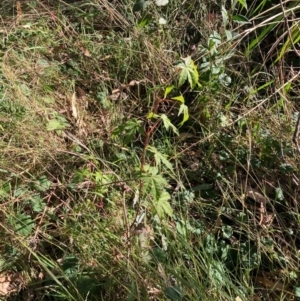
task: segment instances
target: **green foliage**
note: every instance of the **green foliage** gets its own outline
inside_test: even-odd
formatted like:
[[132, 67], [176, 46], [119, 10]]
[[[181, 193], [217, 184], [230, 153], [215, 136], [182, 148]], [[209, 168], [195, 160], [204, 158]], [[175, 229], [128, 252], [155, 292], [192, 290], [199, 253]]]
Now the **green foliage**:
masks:
[[175, 66], [180, 70], [179, 74], [178, 85], [179, 87], [183, 85], [187, 80], [189, 84], [191, 89], [194, 89], [197, 85], [197, 87], [201, 87], [200, 83], [199, 82], [199, 76], [198, 72], [197, 67], [191, 57], [186, 57], [188, 58], [182, 58], [183, 62]]
[[24, 213], [18, 213], [20, 214], [16, 214], [13, 218], [12, 216], [10, 222], [14, 231], [18, 234], [25, 237], [29, 236], [31, 234], [34, 227], [34, 223], [30, 215], [22, 214]]
[[[292, 140], [297, 122], [296, 105], [299, 83], [297, 75], [299, 31], [297, 24], [298, 2], [275, 4], [267, 0], [250, 2], [240, 0], [222, 5], [205, 1], [102, 1], [91, 0], [88, 4], [81, 1], [50, 2], [33, 1], [29, 3], [4, 1], [0, 8], [3, 41], [0, 67], [0, 223], [1, 231], [0, 256], [1, 280], [0, 299], [69, 300], [250, 300], [260, 298], [262, 275], [266, 275], [268, 282], [262, 293], [271, 300], [284, 300], [298, 297], [299, 203], [299, 158]], [[84, 114], [77, 121], [72, 114], [72, 105], [84, 108]], [[3, 294], [6, 282], [16, 290]]]
[[112, 138], [117, 137], [115, 136], [121, 135], [123, 138], [124, 136], [123, 140], [125, 145], [129, 144], [132, 141], [136, 134], [144, 134], [144, 130], [142, 126], [142, 121], [135, 118], [133, 118], [123, 123], [116, 128], [113, 133]]
[[159, 152], [155, 147], [149, 146], [148, 145], [147, 149], [154, 154], [155, 161], [157, 166], [160, 167], [162, 165], [163, 165], [172, 172], [173, 172], [173, 167], [171, 163], [167, 160], [166, 156]]
[[65, 117], [60, 115], [56, 113], [55, 113], [53, 119], [49, 120], [46, 127], [47, 131], [55, 131], [57, 134], [61, 134], [63, 130], [69, 127], [70, 126]]

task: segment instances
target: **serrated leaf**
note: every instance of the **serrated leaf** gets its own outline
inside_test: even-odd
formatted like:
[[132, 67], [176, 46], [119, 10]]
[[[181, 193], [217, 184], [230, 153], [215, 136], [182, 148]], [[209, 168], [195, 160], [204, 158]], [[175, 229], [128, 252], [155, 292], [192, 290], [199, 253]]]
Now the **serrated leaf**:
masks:
[[161, 166], [159, 165], [164, 164], [169, 170], [173, 172], [173, 168], [172, 164], [168, 161], [164, 155], [158, 151], [155, 147], [149, 146], [146, 148], [153, 153], [157, 166]]
[[183, 85], [187, 79], [187, 71], [183, 69], [180, 73], [179, 78], [178, 85], [179, 87]]
[[199, 74], [197, 68], [197, 67], [191, 58], [190, 56], [186, 58], [183, 58], [184, 63], [181, 63], [176, 66], [181, 69], [181, 71], [179, 75], [179, 80], [178, 84], [179, 86], [183, 85], [186, 80], [189, 82], [191, 89], [194, 89], [197, 84], [199, 84]]
[[115, 129], [114, 129], [112, 137], [114, 138], [115, 137], [121, 134], [124, 140], [124, 144], [129, 144], [133, 139], [136, 134], [144, 134], [144, 130], [142, 126], [142, 121], [135, 118], [133, 118], [129, 120], [120, 125]]
[[38, 196], [35, 196], [30, 200], [32, 208], [33, 211], [38, 213], [43, 211], [46, 205], [43, 200], [43, 199]]
[[159, 217], [162, 218], [166, 216], [172, 217], [173, 215], [173, 209], [172, 209], [170, 204], [169, 201], [171, 198], [170, 194], [166, 191], [164, 190], [161, 195], [159, 199], [157, 201], [153, 201], [153, 203], [155, 207], [155, 209]]
[[32, 230], [34, 227], [34, 223], [31, 217], [31, 216], [23, 214], [17, 214], [14, 221], [14, 227], [16, 232], [23, 236], [28, 236], [31, 234]]
[[63, 130], [68, 127], [69, 127], [69, 124], [65, 121], [58, 119], [51, 119], [53, 120], [49, 120], [48, 124], [47, 122], [47, 128], [46, 126], [47, 131], [62, 130]]
[[46, 176], [41, 176], [34, 184], [34, 188], [42, 192], [44, 192], [50, 188], [51, 184], [51, 183], [47, 178]]
[[151, 195], [152, 199], [157, 200], [161, 197], [162, 193], [166, 186], [167, 188], [168, 186], [168, 182], [160, 175], [146, 174], [142, 176], [141, 179], [143, 183], [143, 191], [146, 195], [147, 194]]
[[180, 124], [181, 127], [189, 118], [188, 107], [183, 103], [182, 103], [179, 110], [178, 116], [182, 114], [183, 112], [183, 119], [181, 123]]
[[179, 135], [178, 129], [173, 125], [168, 117], [164, 114], [163, 114], [160, 116], [163, 122], [164, 126], [168, 131], [170, 127], [174, 133], [178, 135]]

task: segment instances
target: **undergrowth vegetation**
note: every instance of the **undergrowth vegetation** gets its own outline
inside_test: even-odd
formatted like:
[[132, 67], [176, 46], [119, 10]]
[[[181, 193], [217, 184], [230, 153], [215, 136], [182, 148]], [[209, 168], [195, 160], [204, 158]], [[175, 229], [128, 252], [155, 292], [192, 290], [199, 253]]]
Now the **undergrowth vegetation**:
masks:
[[2, 0], [0, 8], [0, 229], [0, 298], [4, 300], [212, 300], [296, 300], [300, 299], [299, 270], [300, 226], [299, 200], [299, 154], [298, 137], [300, 126], [298, 118], [300, 50], [298, 46], [300, 5], [298, 1], [271, 0], [267, 1], [208, 1], [128, 0], [124, 1], [88, 0], [79, 1], [45, 0], [18, 1]]

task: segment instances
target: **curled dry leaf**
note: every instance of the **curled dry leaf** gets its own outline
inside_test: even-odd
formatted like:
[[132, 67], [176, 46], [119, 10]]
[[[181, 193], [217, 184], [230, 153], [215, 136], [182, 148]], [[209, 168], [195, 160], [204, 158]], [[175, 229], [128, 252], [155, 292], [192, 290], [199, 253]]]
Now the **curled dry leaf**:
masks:
[[80, 48], [84, 56], [89, 57], [91, 57], [91, 55], [88, 49], [83, 46], [80, 47]]
[[21, 286], [24, 285], [24, 281], [21, 274], [19, 273], [8, 272], [4, 273], [1, 273], [0, 276], [0, 297], [3, 296], [8, 296], [16, 292], [20, 289], [21, 289]]
[[140, 82], [135, 80], [134, 80], [130, 81], [131, 82], [127, 85], [132, 86], [139, 85]]
[[270, 201], [264, 196], [256, 189], [248, 188], [246, 192], [246, 197], [249, 197], [255, 201], [259, 203], [263, 203], [264, 205]]
[[77, 97], [80, 98], [86, 98], [86, 94], [84, 90], [81, 88], [77, 86], [75, 89], [76, 93], [77, 93]]
[[9, 294], [10, 292], [9, 288], [11, 283], [10, 278], [3, 275], [0, 275], [0, 296], [5, 296]]
[[120, 99], [124, 99], [123, 100], [127, 98], [128, 96], [127, 94], [123, 92], [119, 89], [114, 89], [116, 90], [113, 90], [111, 95], [108, 98], [113, 101], [116, 101]]

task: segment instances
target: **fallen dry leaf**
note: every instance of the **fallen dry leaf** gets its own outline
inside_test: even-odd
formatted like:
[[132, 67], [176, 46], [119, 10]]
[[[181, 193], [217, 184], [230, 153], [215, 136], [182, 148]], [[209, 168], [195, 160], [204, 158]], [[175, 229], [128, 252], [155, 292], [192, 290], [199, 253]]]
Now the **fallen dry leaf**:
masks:
[[24, 283], [23, 282], [21, 274], [11, 272], [8, 272], [0, 274], [0, 297], [3, 296], [9, 296], [9, 295], [18, 291], [18, 285], [20, 288], [20, 284]]
[[84, 55], [88, 57], [91, 57], [91, 55], [88, 49], [83, 46], [80, 48], [83, 54]]
[[77, 86], [75, 89], [75, 90], [77, 94], [78, 98], [86, 98], [86, 94], [84, 90], [81, 88]]
[[135, 80], [131, 80], [133, 81], [130, 81], [129, 86], [134, 86], [139, 84], [140, 82]]
[[10, 287], [11, 281], [9, 277], [3, 276], [0, 275], [0, 296], [4, 296], [8, 295], [10, 291], [9, 288]]
[[71, 101], [71, 105], [72, 115], [75, 119], [78, 119], [78, 111], [76, 107], [77, 103], [77, 99], [75, 91], [72, 95]]

